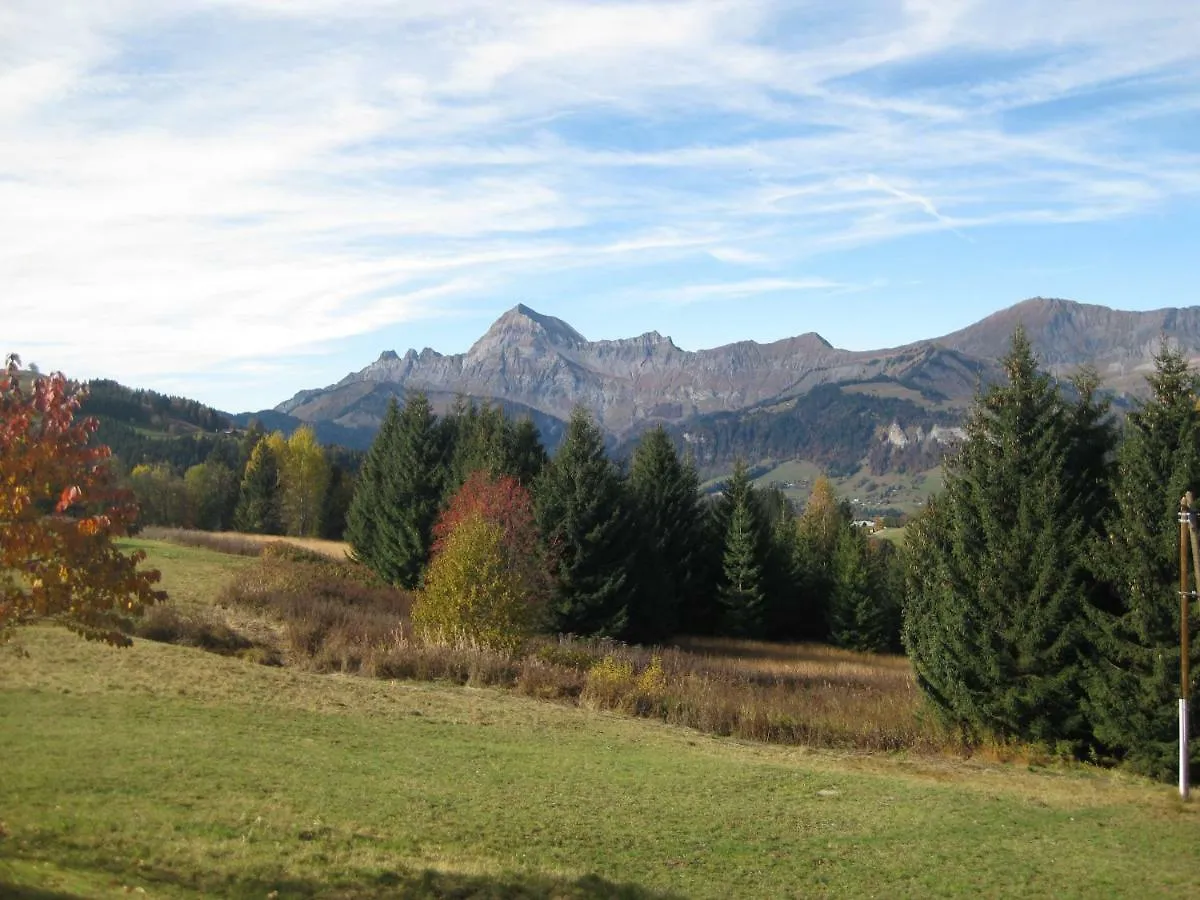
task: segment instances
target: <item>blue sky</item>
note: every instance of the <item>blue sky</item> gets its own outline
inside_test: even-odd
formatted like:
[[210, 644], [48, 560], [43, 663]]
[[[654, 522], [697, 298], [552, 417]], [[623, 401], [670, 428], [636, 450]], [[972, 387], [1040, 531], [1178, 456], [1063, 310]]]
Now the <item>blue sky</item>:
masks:
[[689, 349], [817, 331], [839, 347], [878, 348], [943, 334], [1032, 295], [1056, 296], [1129, 309], [1200, 305], [1200, 6], [1184, 0], [917, 0], [596, 2], [444, 0], [5, 0], [0, 6], [0, 349], [77, 378], [105, 376], [239, 410], [271, 406], [301, 389], [331, 383], [390, 349], [465, 350], [499, 314], [519, 302], [565, 319], [593, 340], [657, 330]]

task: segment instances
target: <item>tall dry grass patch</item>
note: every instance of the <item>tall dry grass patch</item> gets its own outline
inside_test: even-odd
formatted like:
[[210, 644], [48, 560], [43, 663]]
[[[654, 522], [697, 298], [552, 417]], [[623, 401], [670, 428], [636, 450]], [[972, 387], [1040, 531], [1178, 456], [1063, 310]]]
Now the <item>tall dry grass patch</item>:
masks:
[[287, 660], [313, 670], [372, 674], [373, 661], [380, 650], [407, 639], [409, 615], [413, 598], [406, 592], [381, 583], [367, 568], [349, 561], [335, 562], [318, 553], [280, 543], [265, 545], [260, 562], [243, 572], [223, 592], [220, 603], [252, 611], [281, 625]]
[[140, 535], [148, 539], [213, 550], [217, 552], [249, 556], [259, 556], [264, 547], [280, 543], [288, 544], [335, 561], [345, 561], [348, 557], [349, 547], [348, 543], [323, 539], [234, 532], [213, 532], [191, 529], [148, 526], [141, 530]]
[[609, 710], [741, 739], [866, 751], [910, 750], [925, 753], [964, 750], [964, 744], [927, 716], [909, 664], [903, 657], [855, 653], [818, 645], [783, 645], [722, 639], [690, 638], [667, 647], [643, 648], [609, 641], [539, 637], [511, 652], [462, 639], [443, 641], [415, 635], [410, 623], [413, 595], [380, 583], [365, 567], [279, 543], [266, 546], [260, 560], [243, 570], [223, 594], [220, 602], [270, 621], [280, 640], [284, 659], [315, 672], [340, 672], [387, 679], [440, 680], [469, 685], [502, 687], [530, 697]]

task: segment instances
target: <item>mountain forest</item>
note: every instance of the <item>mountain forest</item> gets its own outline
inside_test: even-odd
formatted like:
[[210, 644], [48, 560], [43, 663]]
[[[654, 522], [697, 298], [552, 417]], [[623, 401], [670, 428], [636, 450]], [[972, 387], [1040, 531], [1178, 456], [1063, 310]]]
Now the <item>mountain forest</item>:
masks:
[[1200, 483], [1200, 393], [1182, 353], [1163, 341], [1143, 399], [1120, 423], [1094, 374], [1085, 371], [1064, 382], [1043, 371], [1024, 329], [1017, 328], [997, 380], [980, 392], [966, 414], [965, 438], [945, 461], [945, 487], [909, 526], [903, 546], [873, 538], [823, 477], [800, 510], [779, 489], [756, 486], [744, 458], [714, 490], [701, 491], [695, 456], [662, 424], [642, 433], [626, 455], [614, 458], [604, 432], [587, 409], [576, 407], [551, 453], [530, 417], [514, 420], [497, 406], [462, 399], [440, 416], [420, 391], [390, 402], [377, 435], [366, 454], [321, 446], [310, 427], [268, 433], [256, 422], [246, 429], [205, 430], [223, 423], [197, 404], [93, 382], [85, 410], [101, 417], [99, 439], [111, 441], [126, 482], [141, 503], [143, 523], [282, 535], [340, 537], [381, 582], [442, 599], [417, 608], [413, 623], [445, 638], [508, 646], [535, 631], [660, 645], [683, 635], [826, 643], [857, 651], [905, 651], [920, 685], [941, 720], [967, 735], [1034, 742], [1077, 755], [1110, 755], [1160, 778], [1170, 773], [1179, 668], [1175, 546], [1178, 497]]

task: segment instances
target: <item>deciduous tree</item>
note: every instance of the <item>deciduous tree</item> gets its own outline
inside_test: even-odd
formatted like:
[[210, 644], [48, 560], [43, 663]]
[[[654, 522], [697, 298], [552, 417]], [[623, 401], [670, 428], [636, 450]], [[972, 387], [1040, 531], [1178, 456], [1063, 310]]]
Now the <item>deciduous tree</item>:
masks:
[[322, 521], [323, 505], [330, 478], [330, 467], [323, 449], [318, 442], [313, 429], [308, 425], [298, 428], [282, 446], [279, 470], [280, 492], [280, 507], [285, 531], [289, 536], [314, 537], [318, 535]]
[[414, 623], [445, 638], [467, 638], [491, 646], [511, 648], [543, 622], [551, 580], [536, 528], [530, 493], [512, 476], [491, 477], [485, 471], [474, 472], [452, 498], [434, 528], [433, 558], [414, 612]]
[[139, 568], [144, 553], [122, 554], [113, 539], [126, 535], [138, 516], [132, 494], [117, 488], [107, 462], [110, 451], [89, 441], [98, 424], [93, 418], [75, 419], [83, 392], [58, 373], [46, 377], [35, 376], [27, 388], [22, 384], [18, 358], [10, 357], [0, 378], [0, 634], [25, 621], [46, 617], [86, 637], [118, 645], [128, 645], [123, 621], [166, 596], [152, 586], [160, 579], [157, 571]]
[[504, 530], [499, 524], [487, 521], [479, 512], [473, 512], [463, 519], [447, 534], [427, 571], [424, 587], [419, 595], [412, 614], [414, 627], [427, 640], [454, 643], [464, 641], [498, 649], [514, 650], [533, 628], [533, 613], [518, 572], [512, 567], [504, 545]]

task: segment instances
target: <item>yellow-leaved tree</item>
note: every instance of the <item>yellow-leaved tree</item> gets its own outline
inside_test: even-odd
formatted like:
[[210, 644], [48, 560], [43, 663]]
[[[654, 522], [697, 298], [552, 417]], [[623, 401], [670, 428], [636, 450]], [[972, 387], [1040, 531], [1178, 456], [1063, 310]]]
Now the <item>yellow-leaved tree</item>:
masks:
[[95, 418], [74, 419], [85, 392], [60, 374], [33, 377], [23, 386], [18, 357], [10, 356], [0, 377], [0, 637], [7, 636], [15, 625], [34, 620], [54, 620], [87, 638], [124, 646], [130, 643], [124, 624], [129, 616], [166, 597], [154, 588], [160, 573], [137, 568], [145, 557], [141, 551], [126, 555], [117, 548], [113, 539], [127, 534], [139, 512], [131, 492], [117, 489], [106, 446], [89, 443], [97, 425]]
[[299, 428], [286, 441], [279, 444], [280, 505], [285, 529], [290, 536], [314, 537], [319, 534], [325, 498], [330, 479], [330, 466], [312, 428], [306, 425]]

